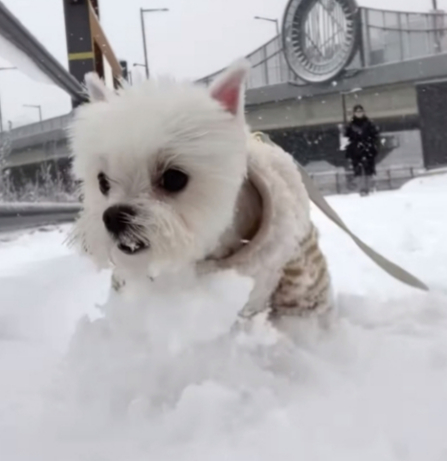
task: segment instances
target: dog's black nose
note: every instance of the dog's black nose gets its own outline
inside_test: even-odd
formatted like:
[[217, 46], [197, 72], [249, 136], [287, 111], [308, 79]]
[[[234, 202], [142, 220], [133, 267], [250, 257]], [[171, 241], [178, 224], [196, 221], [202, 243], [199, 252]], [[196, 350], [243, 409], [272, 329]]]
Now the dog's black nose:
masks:
[[110, 207], [104, 212], [103, 217], [104, 224], [108, 231], [117, 236], [122, 233], [127, 229], [131, 222], [131, 218], [135, 216], [136, 214], [135, 210], [131, 207], [126, 205], [115, 205]]

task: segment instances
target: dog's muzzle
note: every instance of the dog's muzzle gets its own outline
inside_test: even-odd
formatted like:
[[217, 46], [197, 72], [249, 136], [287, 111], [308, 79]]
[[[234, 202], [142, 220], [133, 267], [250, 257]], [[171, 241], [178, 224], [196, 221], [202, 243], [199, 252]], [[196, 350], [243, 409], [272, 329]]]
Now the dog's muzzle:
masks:
[[108, 231], [118, 243], [117, 244], [118, 249], [124, 253], [130, 255], [136, 254], [149, 248], [149, 242], [146, 242], [135, 237], [135, 235], [137, 228], [132, 222], [132, 220], [137, 214], [135, 209], [127, 205], [113, 205], [106, 210], [103, 215], [103, 221], [105, 226]]

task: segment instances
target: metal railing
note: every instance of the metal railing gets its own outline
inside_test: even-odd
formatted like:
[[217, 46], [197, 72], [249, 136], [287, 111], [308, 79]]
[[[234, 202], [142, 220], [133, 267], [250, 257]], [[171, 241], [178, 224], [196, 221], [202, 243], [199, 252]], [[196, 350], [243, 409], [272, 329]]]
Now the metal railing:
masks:
[[[355, 192], [356, 188], [352, 172], [344, 170], [337, 170], [328, 172], [309, 173], [309, 175], [322, 193], [325, 195], [345, 194]], [[377, 173], [374, 180], [374, 187], [377, 191], [392, 190], [397, 189], [410, 180], [424, 173], [425, 169], [418, 166], [407, 165], [409, 166], [398, 166], [387, 168], [377, 168]]]
[[81, 205], [78, 203], [67, 204], [57, 203], [38, 204], [34, 203], [0, 203], [0, 233], [14, 231], [21, 229], [31, 228], [57, 224], [73, 222], [81, 210]]
[[[283, 83], [297, 79], [290, 69], [289, 69], [282, 50], [282, 41], [281, 36], [276, 36], [265, 44], [245, 57], [251, 64], [251, 68], [247, 84], [248, 89]], [[221, 73], [226, 69], [224, 68], [199, 80], [198, 83], [208, 85]]]
[[[359, 50], [353, 61], [348, 68], [353, 69], [409, 60], [447, 52], [447, 14], [441, 12], [431, 13], [414, 13], [394, 11], [387, 11], [369, 8], [360, 8], [360, 14], [362, 37]], [[252, 66], [249, 79], [247, 83], [247, 90], [276, 84], [291, 82], [301, 83], [290, 70], [283, 55], [281, 36], [277, 36], [247, 56]], [[222, 69], [198, 81], [207, 85], [225, 69]]]
[[43, 121], [21, 126], [10, 131], [1, 133], [0, 137], [0, 141], [5, 137], [9, 137], [11, 141], [18, 139], [22, 139], [27, 137], [36, 135], [42, 133], [47, 133], [58, 130], [66, 130], [69, 126], [74, 114], [70, 113], [65, 115], [49, 119]]
[[376, 65], [403, 61], [447, 52], [447, 15], [441, 12], [431, 13], [417, 13], [390, 11], [363, 8], [361, 12], [364, 56], [367, 67]]

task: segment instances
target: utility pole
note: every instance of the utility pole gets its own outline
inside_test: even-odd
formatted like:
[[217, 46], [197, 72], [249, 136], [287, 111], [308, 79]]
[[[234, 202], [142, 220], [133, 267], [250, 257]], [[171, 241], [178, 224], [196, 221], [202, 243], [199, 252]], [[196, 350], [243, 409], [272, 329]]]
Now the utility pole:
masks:
[[280, 31], [279, 20], [277, 19], [269, 18], [265, 17], [255, 16], [254, 19], [259, 20], [267, 21], [270, 22], [275, 23], [276, 27], [276, 33], [278, 37], [280, 35]]
[[142, 32], [143, 46], [145, 62], [146, 78], [149, 79], [149, 69], [148, 58], [147, 47], [146, 36], [145, 25], [144, 14], [150, 12], [166, 12], [170, 10], [167, 8], [148, 9], [140, 8], [140, 15]]
[[433, 12], [434, 14], [432, 15], [433, 21], [433, 25], [435, 41], [435, 51], [438, 53], [442, 52], [441, 47], [441, 42], [438, 27], [439, 27], [438, 12], [438, 0], [432, 0]]
[[33, 105], [25, 104], [24, 107], [38, 109], [39, 113], [39, 120], [41, 123], [43, 119], [42, 114], [42, 106], [40, 105]]

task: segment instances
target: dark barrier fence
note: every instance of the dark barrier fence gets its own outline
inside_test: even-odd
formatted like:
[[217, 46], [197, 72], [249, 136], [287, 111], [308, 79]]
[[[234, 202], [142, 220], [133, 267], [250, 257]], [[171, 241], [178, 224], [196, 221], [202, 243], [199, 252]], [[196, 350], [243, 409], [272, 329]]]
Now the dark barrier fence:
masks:
[[[353, 174], [345, 170], [326, 172], [310, 173], [311, 177], [320, 190], [324, 195], [347, 194], [356, 191]], [[407, 182], [424, 173], [425, 169], [415, 166], [397, 166], [399, 167], [381, 168], [377, 168], [377, 174], [374, 181], [374, 188], [378, 191], [392, 190], [397, 189]]]

